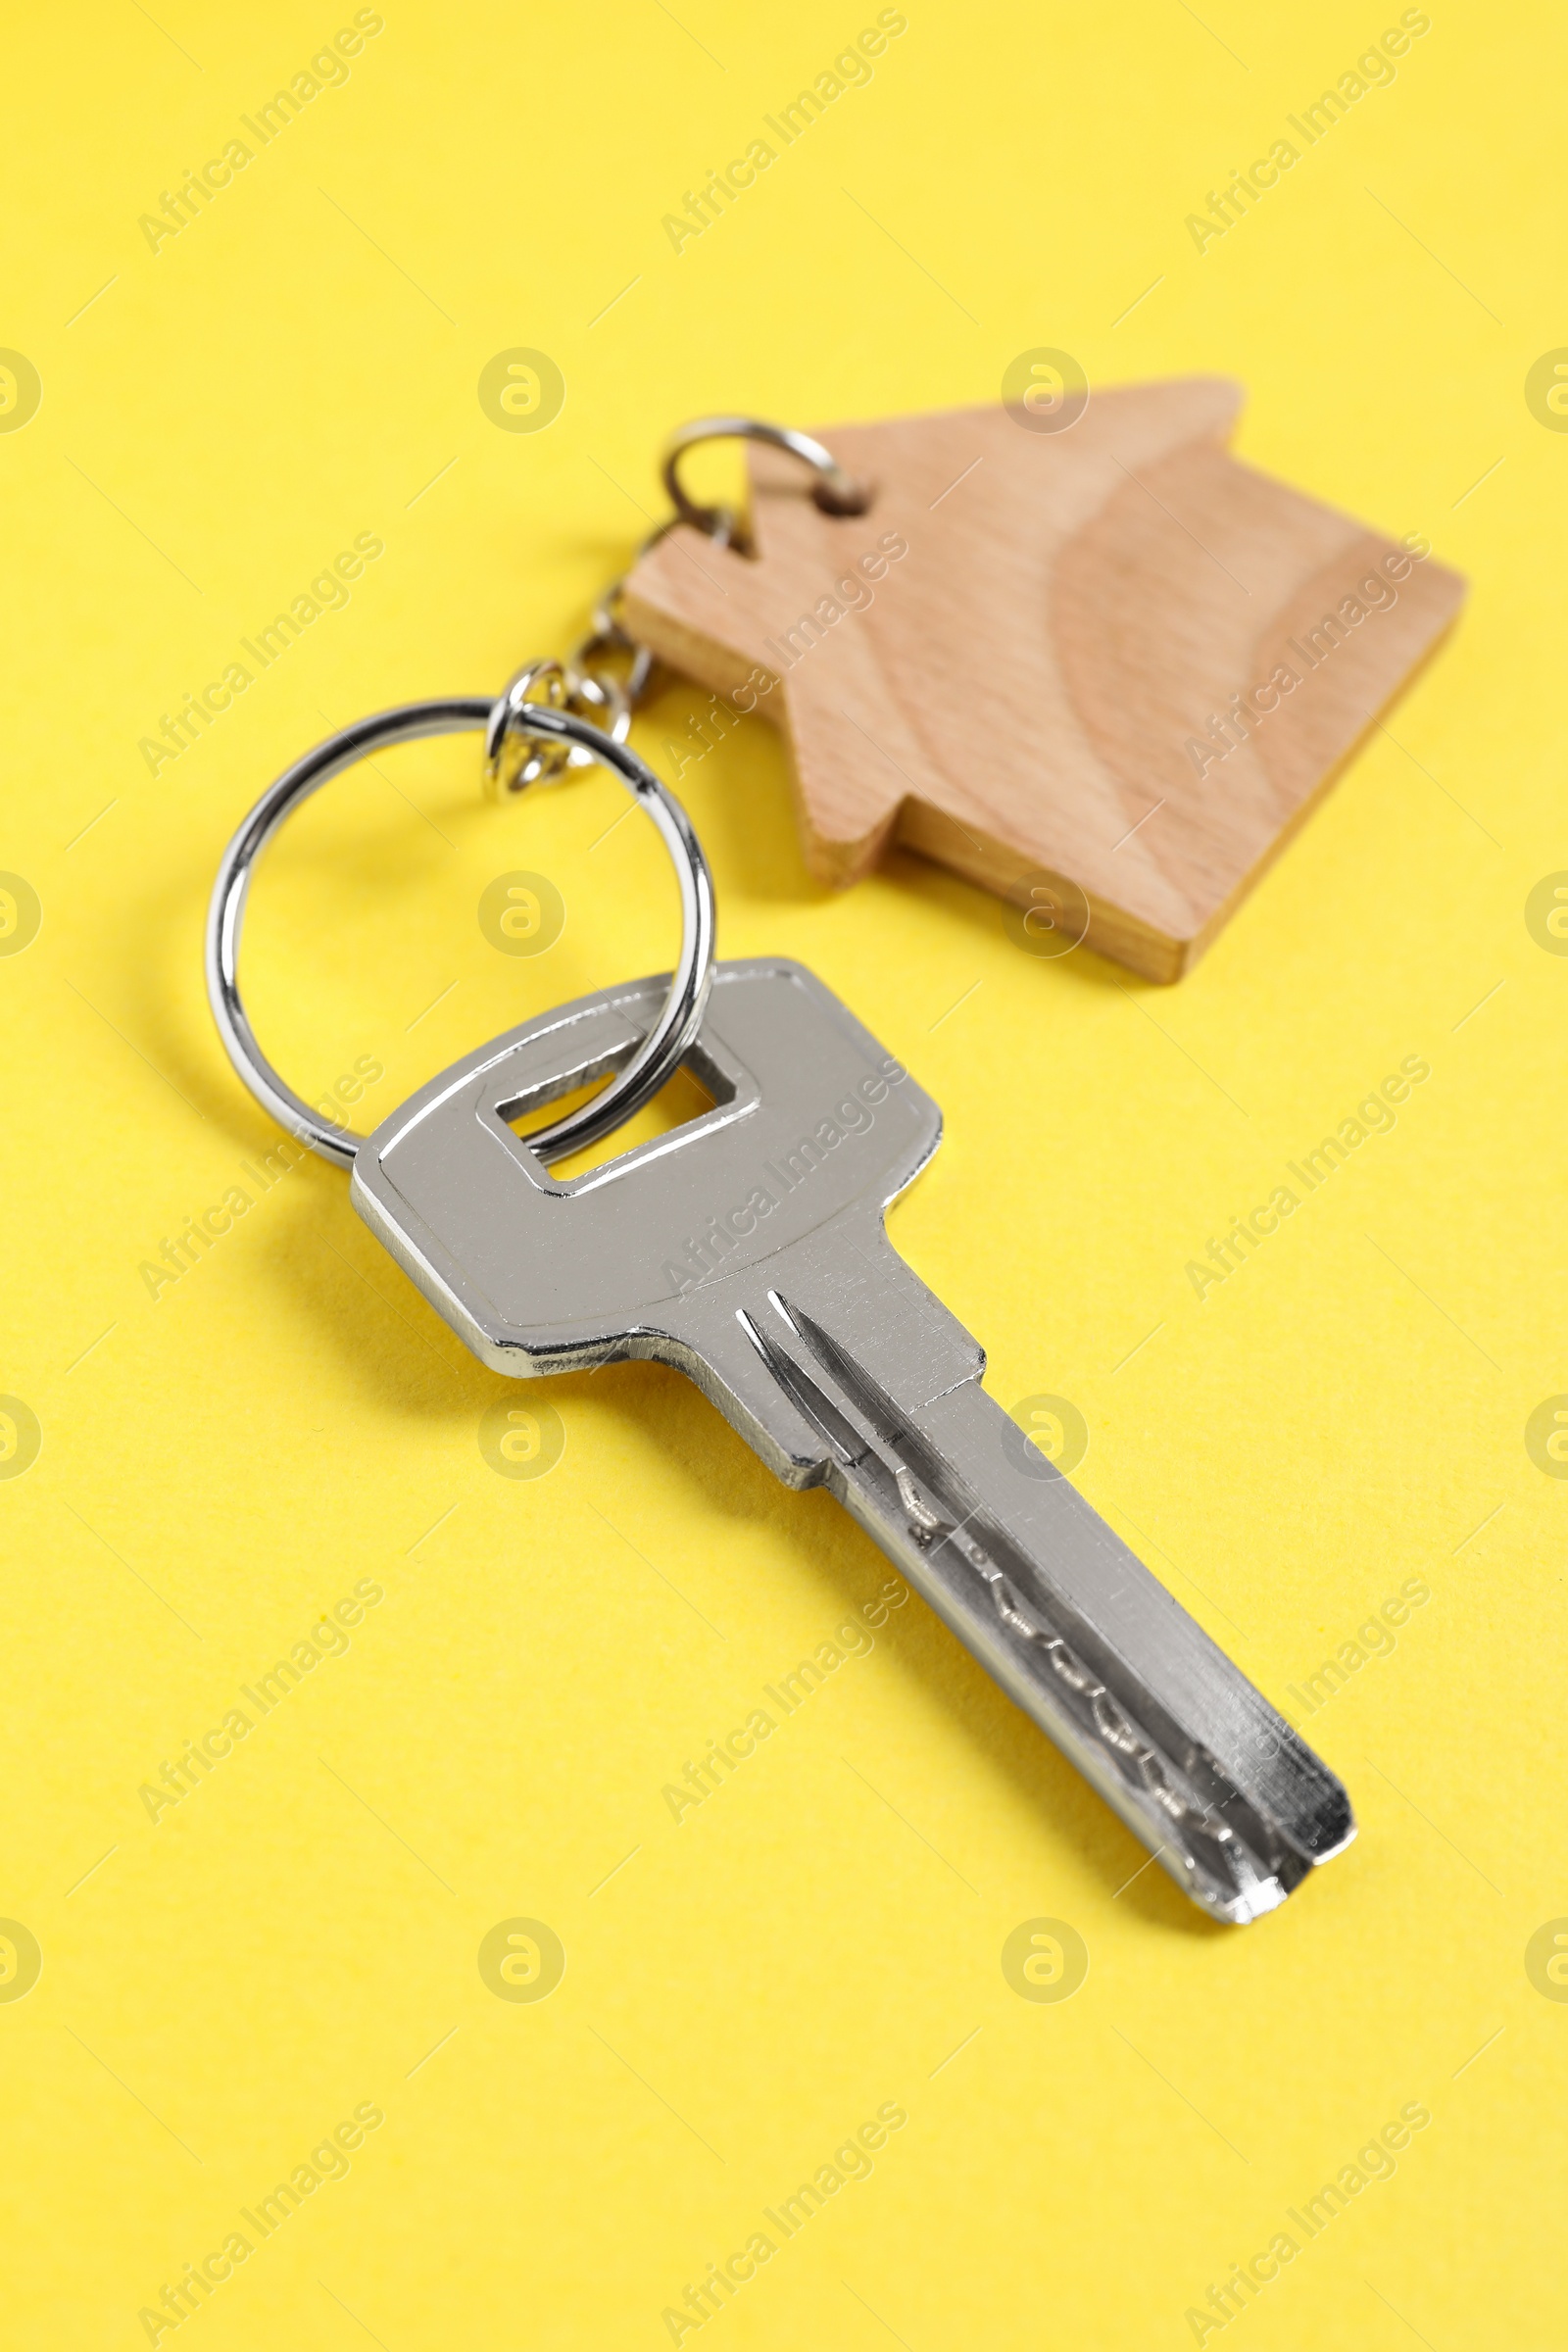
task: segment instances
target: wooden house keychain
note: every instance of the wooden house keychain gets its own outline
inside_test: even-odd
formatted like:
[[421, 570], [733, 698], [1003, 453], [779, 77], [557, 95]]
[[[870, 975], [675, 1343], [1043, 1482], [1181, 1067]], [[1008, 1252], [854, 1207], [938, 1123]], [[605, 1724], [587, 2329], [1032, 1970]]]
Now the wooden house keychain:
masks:
[[[1012, 902], [1025, 945], [1047, 955], [1089, 944], [1152, 980], [1175, 981], [1200, 955], [1455, 616], [1465, 586], [1414, 533], [1399, 543], [1237, 461], [1225, 447], [1243, 398], [1236, 383], [1201, 377], [1095, 394], [1063, 353], [1037, 352], [1029, 386], [1004, 405], [825, 429], [821, 439], [744, 417], [702, 418], [673, 436], [663, 471], [676, 511], [601, 612], [588, 650], [636, 646], [635, 692], [654, 655], [713, 691], [718, 727], [756, 710], [779, 726], [791, 753], [798, 818], [809, 871], [836, 886], [858, 881], [897, 841]], [[731, 435], [750, 442], [750, 519], [694, 503], [679, 477], [684, 451]]]

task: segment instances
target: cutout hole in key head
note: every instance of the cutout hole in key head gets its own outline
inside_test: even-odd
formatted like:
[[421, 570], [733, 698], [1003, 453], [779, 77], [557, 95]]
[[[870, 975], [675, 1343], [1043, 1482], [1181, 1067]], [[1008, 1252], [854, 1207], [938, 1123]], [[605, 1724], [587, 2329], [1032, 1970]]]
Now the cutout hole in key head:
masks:
[[[679, 1065], [656, 1096], [621, 1126], [564, 1158], [547, 1163], [552, 1179], [567, 1182], [697, 1120], [735, 1100], [735, 1087], [704, 1057], [701, 1076], [690, 1057]], [[524, 1105], [499, 1105], [500, 1115], [521, 1141], [592, 1098], [603, 1083], [598, 1075], [547, 1100], [533, 1095]]]

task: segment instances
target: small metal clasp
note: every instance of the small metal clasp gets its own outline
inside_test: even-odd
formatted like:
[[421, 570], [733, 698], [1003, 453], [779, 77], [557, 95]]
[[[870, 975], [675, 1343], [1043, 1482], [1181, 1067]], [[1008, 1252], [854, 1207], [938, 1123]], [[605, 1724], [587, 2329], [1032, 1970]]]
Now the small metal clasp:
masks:
[[706, 534], [738, 546], [744, 546], [739, 519], [730, 509], [701, 507], [690, 498], [679, 479], [679, 461], [687, 450], [709, 440], [733, 437], [759, 441], [786, 452], [808, 466], [816, 476], [810, 495], [821, 512], [843, 517], [866, 513], [873, 495], [870, 487], [852, 478], [822, 444], [801, 431], [749, 417], [720, 416], [696, 419], [679, 428], [668, 442], [662, 474], [679, 519]]

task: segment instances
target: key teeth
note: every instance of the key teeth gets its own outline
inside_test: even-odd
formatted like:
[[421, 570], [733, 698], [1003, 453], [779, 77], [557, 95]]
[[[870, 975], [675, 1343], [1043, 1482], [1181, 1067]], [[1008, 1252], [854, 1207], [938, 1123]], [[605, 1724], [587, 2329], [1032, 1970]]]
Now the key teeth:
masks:
[[1085, 1669], [1065, 1643], [1058, 1638], [1049, 1638], [1047, 1647], [1053, 1668], [1067, 1685], [1078, 1693], [1096, 1699], [1103, 1693], [1103, 1688], [1089, 1671]]
[[923, 1547], [929, 1544], [946, 1524], [922, 1495], [909, 1469], [902, 1465], [896, 1472], [896, 1485], [900, 1499], [909, 1519], [913, 1540]]
[[[1170, 1858], [1171, 1875], [1215, 1921], [1243, 1925], [1283, 1904], [1298, 1879], [1290, 1866], [1280, 1867], [1249, 1832], [1240, 1836], [1203, 1790], [1162, 1752], [979, 1541], [933, 1496], [900, 1453], [908, 1437], [885, 1399], [882, 1423], [857, 1399], [872, 1430], [871, 1453], [880, 1452], [884, 1474], [891, 1469], [909, 1543], [923, 1552], [947, 1542], [985, 1584], [998, 1617], [1013, 1636], [1040, 1646], [1057, 1678], [1088, 1705], [1089, 1726], [1104, 1750], [1120, 1759], [1117, 1776], [1128, 1798], [1142, 1798], [1169, 1827], [1169, 1837], [1154, 1849]], [[790, 1329], [809, 1347], [835, 1381], [844, 1382], [849, 1362], [806, 1315], [773, 1293], [769, 1298]], [[1257, 1824], [1266, 1847], [1271, 1843], [1266, 1823]]]
[[1040, 1639], [1041, 1630], [1024, 1611], [1020, 1597], [1008, 1580], [1000, 1573], [990, 1580], [993, 1597], [1000, 1616], [1011, 1629], [1027, 1639]]
[[1139, 1772], [1152, 1798], [1176, 1821], [1184, 1819], [1189, 1811], [1185, 1801], [1171, 1785], [1157, 1757], [1151, 1751], [1147, 1751], [1137, 1759]]
[[1097, 1727], [1107, 1743], [1122, 1753], [1138, 1759], [1141, 1767], [1148, 1751], [1142, 1744], [1127, 1716], [1102, 1688], [1096, 1692], [1092, 1701], [1092, 1710]]
[[[897, 1492], [908, 1519], [913, 1540], [924, 1549], [944, 1533], [954, 1539], [962, 1555], [985, 1577], [1000, 1618], [1014, 1632], [1028, 1640], [1042, 1642], [1055, 1673], [1078, 1694], [1089, 1698], [1095, 1728], [1107, 1746], [1134, 1761], [1146, 1791], [1175, 1825], [1207, 1827], [1206, 1821], [1172, 1785], [1159, 1758], [1102, 1682], [1085, 1668], [1062, 1640], [1032, 1615], [1013, 1583], [966, 1532], [955, 1529], [926, 1499], [907, 1465], [900, 1465], [895, 1474]], [[1230, 1830], [1223, 1824], [1207, 1833], [1219, 1843], [1232, 1842]]]
[[[1032, 1618], [1011, 1581], [1001, 1571], [990, 1565], [987, 1580], [999, 1614], [1011, 1629], [1029, 1639], [1043, 1641], [1054, 1670], [1076, 1693], [1089, 1698], [1095, 1729], [1107, 1746], [1132, 1761], [1146, 1793], [1176, 1829], [1188, 1836], [1202, 1835], [1224, 1850], [1226, 1862], [1242, 1889], [1237, 1898], [1247, 1906], [1239, 1916], [1254, 1917], [1253, 1896], [1245, 1890], [1258, 1875], [1250, 1856], [1225, 1821], [1196, 1806], [1174, 1786], [1159, 1755], [1099, 1679], [1084, 1667], [1064, 1642]], [[1247, 1853], [1245, 1866], [1238, 1860]]]

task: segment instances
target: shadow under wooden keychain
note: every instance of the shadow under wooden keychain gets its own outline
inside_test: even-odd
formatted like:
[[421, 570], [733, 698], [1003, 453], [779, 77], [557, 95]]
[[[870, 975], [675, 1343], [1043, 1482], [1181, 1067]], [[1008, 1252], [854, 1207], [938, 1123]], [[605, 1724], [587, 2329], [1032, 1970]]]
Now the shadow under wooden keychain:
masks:
[[[817, 879], [843, 886], [864, 877], [897, 841], [1013, 903], [1026, 945], [1049, 955], [1087, 943], [1146, 977], [1173, 982], [1195, 962], [1454, 618], [1466, 588], [1415, 533], [1398, 543], [1240, 462], [1225, 447], [1244, 395], [1232, 381], [1200, 377], [1096, 394], [1058, 375], [1011, 404], [826, 429], [825, 440], [739, 416], [699, 419], [673, 436], [663, 470], [677, 515], [648, 546], [597, 626], [710, 687], [734, 715], [761, 712], [787, 741], [807, 865]], [[694, 503], [678, 474], [682, 455], [700, 442], [736, 435], [749, 441], [750, 520]]]

